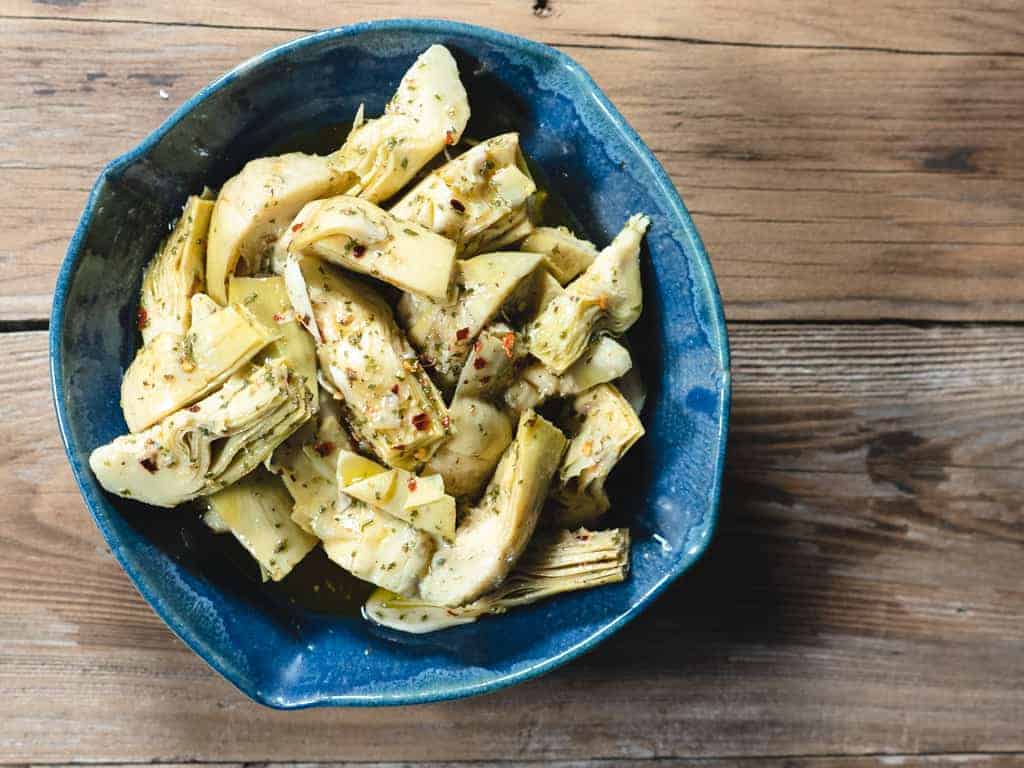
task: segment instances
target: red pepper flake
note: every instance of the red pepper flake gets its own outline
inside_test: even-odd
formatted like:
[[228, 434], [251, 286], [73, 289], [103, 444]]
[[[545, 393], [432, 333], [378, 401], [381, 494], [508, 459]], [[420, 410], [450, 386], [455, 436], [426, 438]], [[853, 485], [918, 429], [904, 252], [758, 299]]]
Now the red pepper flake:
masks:
[[434, 359], [426, 355], [421, 355], [419, 359], [422, 366], [426, 368], [432, 368], [436, 365]]
[[457, 139], [454, 130], [447, 130], [445, 134], [445, 144], [448, 146], [452, 146], [457, 143]]
[[598, 306], [601, 311], [606, 311], [608, 307], [608, 300], [606, 295], [603, 294], [598, 297]]
[[513, 351], [516, 338], [514, 332], [510, 331], [505, 334], [502, 340], [502, 346], [508, 359], [513, 359]]
[[158, 469], [157, 465], [153, 458], [148, 457], [141, 460], [140, 459], [140, 463], [148, 472], [152, 473], [156, 473]]
[[486, 384], [490, 381], [492, 377], [490, 375], [481, 377], [480, 381], [482, 384]]
[[412, 417], [412, 424], [417, 430], [424, 431], [430, 427], [430, 418], [428, 414], [424, 413], [419, 413]]
[[284, 321], [286, 317], [285, 313], [278, 312], [273, 315], [273, 319], [275, 323], [280, 323]]
[[398, 395], [399, 393], [399, 386], [400, 385], [396, 384], [392, 386], [391, 390], [390, 390], [392, 394]]
[[474, 369], [478, 370], [482, 369], [487, 366], [487, 362], [484, 358], [480, 357], [476, 357], [474, 360]]
[[469, 328], [467, 327], [457, 329], [456, 334], [456, 338], [458, 341], [462, 341], [468, 338], [469, 334]]
[[416, 478], [410, 478], [407, 483], [407, 487], [410, 492], [414, 492], [417, 487], [417, 482]]
[[460, 213], [464, 213], [466, 209], [464, 204], [457, 199], [453, 198], [450, 200], [450, 204], [453, 209]]
[[291, 227], [291, 231], [293, 232], [297, 232], [303, 228], [304, 224], [303, 222], [297, 222]]
[[399, 452], [403, 451], [408, 447], [404, 444], [397, 444], [393, 446], [393, 450]]
[[474, 343], [474, 349], [477, 354], [481, 354], [483, 346], [481, 339], [477, 339]]
[[450, 417], [446, 414], [442, 419], [442, 423], [443, 427], [447, 430], [450, 426]]
[[198, 404], [194, 404], [187, 409], [189, 412], [196, 413], [200, 411], [200, 405]]
[[323, 458], [331, 454], [335, 450], [335, 446], [332, 442], [326, 441], [320, 441], [313, 446], [313, 450], [321, 457]]
[[355, 258], [362, 258], [365, 254], [366, 250], [366, 246], [361, 244], [355, 244], [352, 249], [352, 253]]
[[140, 306], [137, 310], [137, 328], [141, 330], [147, 327], [149, 323], [148, 316], [146, 309]]

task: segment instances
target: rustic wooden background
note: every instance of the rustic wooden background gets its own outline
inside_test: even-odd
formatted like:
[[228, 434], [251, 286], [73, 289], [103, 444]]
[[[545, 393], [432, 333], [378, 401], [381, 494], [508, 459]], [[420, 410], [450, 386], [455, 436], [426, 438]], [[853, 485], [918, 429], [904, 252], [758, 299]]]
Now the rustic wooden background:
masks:
[[[490, 764], [620, 765], [813, 767], [1024, 765], [1024, 62], [1024, 5], [1018, 0], [834, 2], [830, 0], [463, 0], [459, 3], [310, 0], [184, 3], [143, 0], [0, 0], [0, 391], [0, 761], [15, 763], [284, 762]], [[78, 497], [60, 446], [48, 397], [45, 332], [55, 272], [91, 184], [104, 162], [131, 147], [204, 83], [254, 53], [318, 28], [374, 17], [436, 15], [440, 11], [556, 45], [592, 72], [673, 175], [708, 245], [725, 300], [734, 354], [734, 408], [720, 532], [707, 557], [648, 612], [596, 651], [546, 678], [479, 699], [407, 709], [278, 713], [251, 704], [177, 641], [143, 603], [111, 557]]]

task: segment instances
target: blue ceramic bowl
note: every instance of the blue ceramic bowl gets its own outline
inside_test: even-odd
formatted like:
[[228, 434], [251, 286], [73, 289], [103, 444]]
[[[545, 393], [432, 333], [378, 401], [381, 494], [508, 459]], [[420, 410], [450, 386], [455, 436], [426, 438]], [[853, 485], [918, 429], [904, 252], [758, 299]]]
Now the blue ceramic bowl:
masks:
[[[153, 609], [202, 658], [254, 700], [280, 709], [324, 705], [394, 705], [450, 699], [495, 690], [546, 672], [582, 653], [623, 626], [702, 555], [715, 527], [729, 408], [728, 346], [720, 299], [703, 245], [684, 206], [661, 165], [581, 67], [550, 47], [491, 30], [446, 21], [380, 21], [321, 32], [275, 48], [223, 76], [187, 102], [137, 148], [110, 163], [99, 176], [69, 246], [56, 286], [50, 335], [53, 396], [70, 464], [91, 513], [115, 556]], [[637, 362], [650, 388], [644, 418], [648, 432], [614, 474], [611, 490], [619, 520], [630, 522], [634, 536], [630, 578], [622, 584], [565, 596], [434, 635], [406, 636], [376, 627], [355, 616], [344, 617], [301, 607], [205, 557], [182, 511], [154, 510], [105, 494], [87, 468], [88, 452], [126, 430], [118, 404], [120, 379], [135, 350], [134, 310], [144, 265], [189, 193], [222, 183], [249, 159], [291, 145], [317, 145], [316, 128], [343, 124], [364, 101], [369, 115], [378, 114], [407, 67], [422, 50], [437, 41], [450, 47], [458, 60], [473, 112], [467, 135], [483, 137], [514, 129], [552, 196], [563, 201], [575, 226], [597, 243], [607, 243], [633, 211], [647, 212], [653, 221], [645, 247], [645, 314], [633, 333]]]

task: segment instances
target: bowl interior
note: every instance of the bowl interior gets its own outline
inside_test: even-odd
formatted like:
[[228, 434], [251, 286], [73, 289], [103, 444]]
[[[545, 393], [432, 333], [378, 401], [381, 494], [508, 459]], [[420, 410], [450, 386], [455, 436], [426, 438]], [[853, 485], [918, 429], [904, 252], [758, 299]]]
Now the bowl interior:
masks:
[[[71, 246], [57, 287], [52, 335], [55, 400], [73, 469], [98, 526], [142, 594], [184, 640], [245, 693], [274, 706], [411, 703], [477, 693], [539, 673], [571, 657], [614, 630], [700, 555], [714, 527], [728, 408], [728, 352], [718, 295], [699, 238], [661, 167], [577, 65], [551, 49], [494, 32], [448, 22], [381, 22], [317, 34], [270, 52], [224, 77], [183, 107], [139, 148], [113, 163], [100, 179]], [[221, 183], [251, 158], [287, 147], [326, 151], [338, 145], [359, 103], [376, 115], [417, 53], [436, 41], [448, 45], [457, 58], [474, 113], [467, 134], [478, 138], [517, 129], [528, 158], [576, 227], [601, 246], [609, 241], [633, 211], [648, 212], [653, 222], [645, 244], [645, 312], [631, 334], [636, 363], [649, 388], [643, 417], [648, 433], [612, 476], [615, 521], [630, 523], [634, 537], [630, 578], [623, 584], [567, 596], [433, 635], [408, 636], [375, 627], [349, 612], [326, 612], [291, 594], [261, 587], [244, 568], [229, 567], [190, 513], [152, 509], [104, 494], [87, 469], [88, 452], [126, 430], [118, 404], [120, 379], [138, 344], [133, 318], [143, 268], [189, 193]]]

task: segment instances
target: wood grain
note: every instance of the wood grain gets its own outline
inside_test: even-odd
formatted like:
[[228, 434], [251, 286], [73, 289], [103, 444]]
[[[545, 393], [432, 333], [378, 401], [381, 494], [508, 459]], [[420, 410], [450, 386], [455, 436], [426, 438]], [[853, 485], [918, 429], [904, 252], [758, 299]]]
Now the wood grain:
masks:
[[[740, 757], [777, 756], [769, 765], [845, 766], [974, 764], [974, 752], [1012, 752], [978, 764], [1019, 765], [1024, 741], [1024, 521], [1020, 508], [1024, 380], [1023, 329], [1017, 327], [759, 326], [733, 326], [734, 412], [719, 535], [705, 559], [641, 617], [594, 652], [546, 678], [479, 699], [409, 709], [273, 712], [249, 703], [173, 638], [139, 598], [106, 549], [77, 496], [46, 409], [39, 402], [47, 383], [44, 333], [7, 333], [8, 364], [0, 372], [0, 473], [7, 497], [0, 513], [0, 756], [8, 762], [127, 761], [252, 761], [553, 760], [690, 764], [691, 758], [724, 758], [710, 765], [740, 765]], [[822, 755], [841, 759], [789, 762], [788, 755]], [[916, 753], [957, 753], [932, 760], [898, 757]]]
[[[1018, 257], [1024, 244], [1024, 53], [1019, 42], [1023, 14], [1011, 3], [976, 4], [970, 9], [937, 13], [924, 1], [883, 12], [881, 2], [857, 5], [849, 44], [837, 45], [846, 18], [816, 2], [817, 17], [780, 9], [724, 11], [725, 4], [654, 4], [627, 35], [614, 12], [556, 0], [552, 18], [534, 17], [530, 3], [468, 3], [464, 16], [563, 46], [591, 72], [659, 156], [683, 193], [709, 248], [730, 319], [809, 319], [1024, 320], [1024, 262]], [[53, 275], [91, 184], [103, 163], [131, 147], [207, 81], [247, 57], [294, 37], [305, 24], [331, 23], [305, 2], [284, 18], [269, 1], [232, 13], [225, 3], [186, 6], [95, 2], [30, 3], [12, 0], [7, 15], [69, 16], [65, 19], [6, 18], [0, 58], [0, 228], [0, 320], [42, 319], [48, 315]], [[927, 56], [864, 48], [910, 45], [914, 30]], [[709, 38], [738, 39], [743, 45], [693, 43], [704, 23]], [[183, 19], [194, 11], [208, 24], [227, 23], [231, 28], [195, 25]], [[337, 21], [352, 20], [355, 6], [344, 6]], [[427, 12], [428, 5], [412, 3], [409, 13]], [[114, 23], [121, 15], [144, 23]]]

